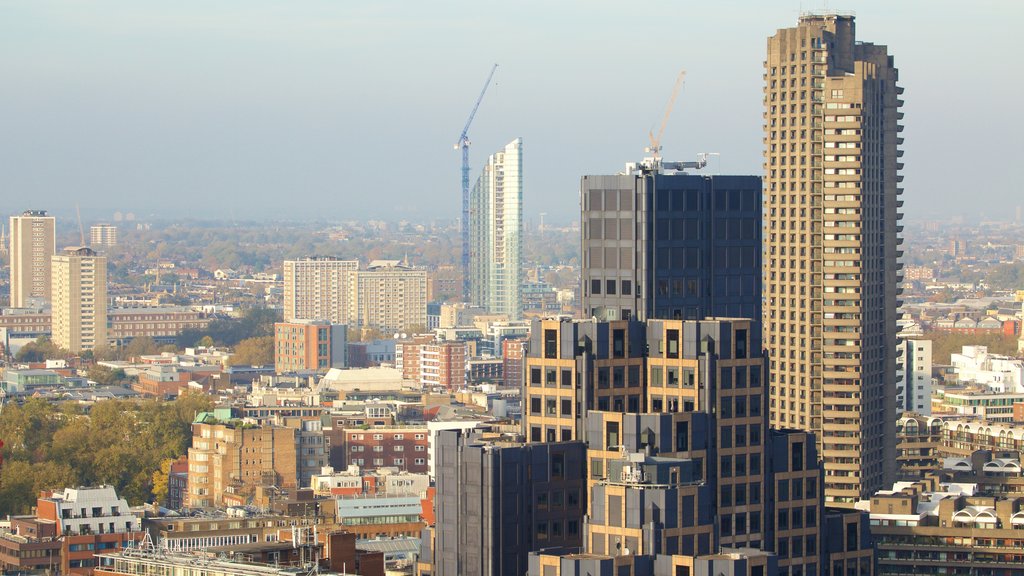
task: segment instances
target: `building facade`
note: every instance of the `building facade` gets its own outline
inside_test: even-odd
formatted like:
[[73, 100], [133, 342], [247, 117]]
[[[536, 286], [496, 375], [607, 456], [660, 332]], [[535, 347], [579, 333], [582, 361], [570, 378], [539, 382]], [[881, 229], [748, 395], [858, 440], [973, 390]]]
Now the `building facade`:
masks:
[[523, 575], [528, 569], [528, 553], [542, 547], [580, 547], [586, 498], [584, 480], [585, 446], [580, 442], [526, 444], [493, 438], [485, 439], [470, 431], [448, 430], [438, 434], [439, 471], [437, 476], [436, 517], [433, 576]]
[[349, 323], [348, 301], [350, 292], [346, 271], [358, 270], [360, 264], [355, 260], [342, 260], [331, 257], [311, 257], [298, 260], [287, 260], [283, 262], [284, 322], [292, 322], [298, 320], [328, 320], [334, 323]]
[[427, 285], [427, 271], [414, 269], [397, 261], [377, 261], [370, 263], [366, 270], [350, 272], [349, 324], [354, 327], [376, 329], [385, 334], [401, 333], [416, 328], [426, 329]]
[[489, 158], [471, 193], [470, 202], [470, 295], [472, 303], [486, 309], [491, 314], [506, 314], [510, 320], [518, 320], [522, 314], [521, 286], [523, 277], [522, 264], [523, 202], [523, 144], [521, 138], [517, 138]]
[[188, 491], [185, 505], [190, 508], [212, 508], [241, 503], [245, 504], [258, 487], [273, 486], [285, 490], [293, 490], [299, 487], [299, 429], [283, 427], [243, 425], [241, 421], [218, 422], [208, 420], [201, 413], [193, 425], [192, 447], [188, 451]]
[[56, 345], [73, 353], [78, 353], [108, 344], [107, 286], [107, 262], [105, 257], [86, 247], [73, 247], [51, 257], [52, 340]]
[[850, 507], [895, 479], [896, 367], [896, 313], [899, 276], [900, 162], [900, 101], [896, 69], [884, 46], [856, 41], [853, 16], [807, 14], [795, 28], [781, 29], [768, 40], [764, 76], [764, 207], [763, 330], [771, 364], [772, 426], [815, 431], [826, 470], [826, 501]]
[[604, 320], [631, 319], [702, 319], [706, 317], [729, 317], [760, 318], [761, 178], [754, 176], [701, 176], [663, 168], [668, 165], [658, 162], [628, 166], [627, 173], [613, 176], [584, 176], [581, 183], [583, 282], [583, 307], [585, 315]]
[[117, 245], [118, 241], [118, 229], [115, 225], [109, 224], [97, 224], [90, 227], [90, 246], [95, 247], [108, 247]]
[[332, 368], [343, 368], [347, 366], [347, 326], [332, 323], [325, 320], [283, 323], [275, 323], [275, 368], [278, 373], [301, 371], [325, 372]]
[[56, 251], [55, 236], [55, 218], [42, 210], [25, 211], [21, 216], [11, 216], [10, 221], [10, 271], [11, 291], [10, 306], [16, 308], [39, 307], [51, 298], [51, 258]]
[[911, 412], [921, 415], [927, 416], [931, 414], [932, 376], [932, 340], [914, 339], [906, 338], [899, 344], [902, 361], [898, 368], [897, 412]]

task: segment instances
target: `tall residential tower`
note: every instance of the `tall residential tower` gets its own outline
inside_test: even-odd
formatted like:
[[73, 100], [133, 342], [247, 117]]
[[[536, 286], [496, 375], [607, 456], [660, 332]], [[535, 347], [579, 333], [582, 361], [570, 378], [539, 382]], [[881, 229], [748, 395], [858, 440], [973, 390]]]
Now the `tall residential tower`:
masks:
[[107, 260], [88, 247], [68, 247], [61, 254], [52, 255], [52, 340], [58, 347], [77, 353], [107, 345]]
[[522, 138], [517, 138], [498, 152], [490, 156], [479, 179], [473, 189], [470, 200], [470, 294], [472, 302], [495, 314], [505, 314], [514, 321], [522, 316], [520, 289], [522, 278], [523, 186], [522, 169]]
[[768, 40], [764, 74], [764, 166], [763, 341], [770, 355], [770, 409], [772, 427], [804, 429], [816, 433], [824, 462], [826, 503], [845, 507], [890, 485], [895, 478], [895, 450], [897, 338], [896, 322], [900, 220], [900, 104], [897, 71], [885, 46], [855, 41], [854, 17], [829, 13], [802, 15], [797, 27], [780, 30]]
[[21, 216], [10, 217], [10, 257], [11, 307], [30, 307], [39, 306], [50, 297], [51, 258], [55, 252], [55, 218], [40, 210], [25, 211]]

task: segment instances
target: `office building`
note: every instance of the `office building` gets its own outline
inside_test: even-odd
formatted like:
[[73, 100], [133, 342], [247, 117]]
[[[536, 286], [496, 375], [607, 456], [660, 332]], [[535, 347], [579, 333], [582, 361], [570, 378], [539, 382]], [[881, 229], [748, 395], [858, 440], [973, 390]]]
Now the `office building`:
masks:
[[40, 210], [25, 211], [21, 216], [11, 216], [10, 221], [10, 281], [11, 287], [10, 306], [17, 308], [39, 308], [51, 297], [51, 258], [55, 252], [55, 218]]
[[51, 256], [52, 341], [58, 346], [75, 354], [101, 346], [106, 346], [108, 342], [107, 289], [107, 260], [88, 247], [69, 247], [59, 254]]
[[332, 368], [346, 368], [347, 344], [347, 326], [332, 323], [327, 320], [275, 323], [275, 368], [278, 373], [301, 371], [325, 372]]
[[856, 41], [853, 16], [831, 14], [802, 16], [797, 27], [780, 30], [768, 40], [764, 74], [764, 177], [763, 331], [771, 365], [771, 425], [778, 428], [796, 428], [814, 432], [826, 467], [825, 502], [849, 507], [895, 480], [896, 371], [897, 337], [896, 319], [900, 245], [900, 108], [897, 72], [885, 46]]
[[521, 288], [522, 280], [523, 188], [522, 155], [522, 138], [516, 138], [500, 151], [491, 155], [471, 193], [470, 202], [470, 264], [469, 271], [470, 295], [472, 303], [482, 307], [492, 314], [506, 314], [510, 320], [518, 320], [522, 314]]
[[650, 159], [644, 163], [627, 165], [625, 174], [583, 177], [581, 181], [583, 282], [583, 314], [605, 320], [661, 318], [698, 320], [708, 317], [739, 317], [759, 319], [761, 312], [760, 276], [761, 258], [761, 178], [754, 176], [705, 176], [690, 174], [669, 167], [701, 167], [703, 163], [670, 163]]
[[423, 270], [418, 270], [397, 261], [372, 261], [366, 269], [348, 272], [350, 289], [348, 322], [352, 327], [375, 329], [386, 335], [426, 329], [427, 287], [427, 273]]
[[117, 245], [118, 241], [118, 229], [115, 225], [109, 224], [97, 224], [90, 227], [90, 246], [95, 247], [108, 247]]
[[358, 270], [359, 265], [357, 260], [342, 260], [331, 257], [312, 257], [296, 260], [287, 260], [283, 262], [284, 304], [284, 322], [292, 322], [298, 320], [328, 320], [334, 323], [345, 324], [349, 322], [348, 300], [350, 293], [347, 271]]
[[578, 547], [582, 544], [583, 518], [586, 488], [584, 480], [585, 446], [580, 442], [529, 444], [513, 441], [494, 433], [489, 439], [475, 431], [445, 430], [438, 434], [438, 465], [433, 576], [484, 576], [521, 575], [527, 572], [529, 552], [548, 547]]

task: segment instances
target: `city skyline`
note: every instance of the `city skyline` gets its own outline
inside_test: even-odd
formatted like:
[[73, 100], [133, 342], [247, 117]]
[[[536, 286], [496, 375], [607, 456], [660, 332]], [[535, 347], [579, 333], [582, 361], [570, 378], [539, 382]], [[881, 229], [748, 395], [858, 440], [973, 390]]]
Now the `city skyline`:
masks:
[[[183, 4], [170, 7], [104, 5], [88, 10], [62, 1], [7, 6], [0, 67], [15, 89], [0, 97], [5, 109], [5, 188], [50, 209], [81, 203], [86, 218], [119, 210], [143, 217], [212, 214], [228, 219], [279, 218], [458, 219], [459, 210], [459, 157], [451, 148], [490, 64], [501, 64], [470, 133], [472, 166], [517, 133], [530, 141], [535, 160], [526, 187], [526, 223], [536, 222], [543, 210], [550, 225], [573, 221], [576, 215], [578, 174], [606, 173], [642, 156], [646, 131], [659, 122], [674, 78], [682, 67], [689, 72], [663, 140], [667, 159], [690, 160], [699, 152], [717, 151], [705, 173], [761, 174], [760, 89], [763, 39], [791, 22], [801, 9], [821, 9], [800, 3], [780, 4], [769, 20], [752, 3], [739, 1], [688, 12], [686, 18], [631, 18], [620, 3], [527, 5], [513, 16], [468, 3], [429, 8], [401, 3], [357, 7], [314, 3], [284, 7], [252, 2], [242, 10]], [[1008, 140], [1021, 120], [999, 115], [1014, 91], [969, 91], [958, 87], [992, 83], [998, 63], [957, 47], [985, 45], [987, 51], [1011, 53], [1010, 36], [998, 33], [1018, 7], [988, 2], [965, 11], [951, 3], [912, 2], [895, 5], [864, 1], [842, 6], [858, 13], [862, 35], [878, 39], [901, 57], [907, 94], [907, 212], [912, 217], [1013, 213], [994, 204], [1013, 198], [1012, 146], [989, 146], [979, 156], [976, 143]], [[363, 194], [360, 174], [400, 148], [418, 150], [390, 169], [418, 183], [414, 191], [396, 188]], [[597, 79], [621, 74], [650, 78], [649, 89], [638, 93]], [[971, 122], [946, 123], [950, 102], [970, 112]], [[971, 170], [942, 170], [951, 158], [971, 159]], [[965, 209], [954, 200], [965, 189], [982, 200]], [[655, 3], [643, 12], [672, 14], [672, 4]], [[956, 46], [933, 31], [957, 30]], [[734, 114], [714, 114], [724, 102]], [[581, 10], [593, 25], [579, 26]]]

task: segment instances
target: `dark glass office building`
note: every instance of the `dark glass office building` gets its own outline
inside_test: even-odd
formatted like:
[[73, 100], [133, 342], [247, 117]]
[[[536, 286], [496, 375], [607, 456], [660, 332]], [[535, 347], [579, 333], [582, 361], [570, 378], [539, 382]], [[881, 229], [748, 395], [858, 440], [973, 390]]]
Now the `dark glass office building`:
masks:
[[671, 163], [630, 164], [624, 174], [584, 176], [581, 181], [583, 282], [584, 314], [603, 320], [635, 319], [702, 319], [708, 317], [737, 317], [761, 320], [761, 178], [756, 176], [697, 175], [664, 168]]

